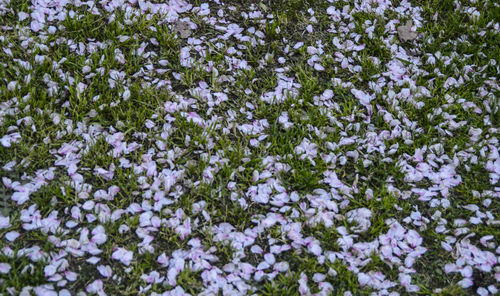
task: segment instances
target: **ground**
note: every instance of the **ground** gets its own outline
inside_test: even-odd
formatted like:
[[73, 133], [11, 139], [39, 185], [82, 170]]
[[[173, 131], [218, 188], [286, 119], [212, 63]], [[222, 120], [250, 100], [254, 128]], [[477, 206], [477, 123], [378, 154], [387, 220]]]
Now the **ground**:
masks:
[[407, 1], [369, 0], [341, 1], [286, 0], [136, 1], [0, 0], [0, 242], [0, 294], [5, 295], [426, 295], [497, 295], [500, 278], [500, 198], [499, 111], [500, 4], [496, 1], [411, 0]]

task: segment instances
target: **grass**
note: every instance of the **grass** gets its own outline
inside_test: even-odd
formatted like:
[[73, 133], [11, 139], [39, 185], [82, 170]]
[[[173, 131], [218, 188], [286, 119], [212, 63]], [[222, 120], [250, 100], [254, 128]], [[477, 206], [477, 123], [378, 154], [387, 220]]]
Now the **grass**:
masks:
[[[394, 1], [386, 8], [374, 3], [354, 4], [348, 1], [253, 1], [209, 2], [210, 13], [204, 15], [201, 1], [189, 1], [193, 8], [170, 17], [141, 10], [142, 2], [113, 7], [111, 3], [96, 3], [94, 7], [65, 5], [76, 15], [46, 22], [58, 29], [54, 32], [30, 30], [31, 18], [20, 20], [17, 13], [37, 10], [33, 3], [18, 0], [0, 4], [1, 34], [0, 69], [0, 138], [19, 133], [20, 139], [0, 144], [1, 212], [10, 222], [0, 228], [0, 263], [11, 268], [0, 274], [0, 293], [15, 295], [26, 287], [51, 289], [93, 293], [91, 286], [99, 279], [107, 295], [129, 295], [161, 293], [177, 288], [191, 294], [225, 294], [292, 295], [322, 292], [326, 295], [384, 295], [386, 290], [404, 295], [469, 295], [498, 286], [498, 262], [487, 272], [472, 263], [471, 286], [463, 286], [461, 273], [445, 273], [445, 265], [458, 262], [458, 244], [466, 240], [483, 252], [494, 254], [498, 243], [498, 184], [494, 176], [500, 117], [498, 77], [500, 7], [493, 1]], [[380, 244], [394, 227], [389, 221], [398, 221], [405, 231], [417, 230], [426, 251], [405, 267], [410, 251], [404, 251], [404, 238], [391, 248], [403, 263], [390, 263]], [[411, 18], [417, 25], [418, 39], [400, 42], [396, 28]], [[367, 231], [356, 232], [362, 220], [348, 222], [348, 212], [364, 208], [371, 214]], [[187, 40], [177, 36], [172, 26], [180, 17], [193, 23], [192, 34]], [[288, 262], [288, 270], [279, 271], [272, 262], [260, 280], [256, 269], [272, 253], [276, 262]], [[305, 159], [296, 148], [306, 139], [317, 147], [317, 155]], [[375, 279], [362, 285], [363, 276], [377, 272], [394, 285], [386, 289]], [[112, 255], [118, 246], [134, 253], [128, 266]], [[17, 205], [13, 193], [35, 185], [27, 201]], [[106, 238], [102, 244], [94, 244], [92, 231], [100, 224], [104, 227]], [[221, 27], [236, 24], [244, 30], [226, 37]], [[367, 105], [354, 95], [353, 88], [374, 96]], [[407, 217], [418, 211], [428, 221], [419, 226]], [[113, 197], [98, 198], [96, 191], [108, 192], [113, 185], [120, 189]], [[165, 279], [159, 283], [149, 283], [145, 279], [155, 270]], [[105, 278], [96, 267], [110, 265], [113, 276]], [[412, 292], [399, 280], [402, 274], [411, 275]], [[26, 253], [36, 246], [43, 251], [39, 261]], [[63, 262], [53, 277], [47, 275], [46, 267]], [[436, 192], [432, 199], [419, 198], [418, 190]], [[366, 256], [358, 249], [373, 244], [378, 246]], [[451, 237], [456, 239], [450, 252], [441, 247]], [[170, 263], [164, 267], [157, 259], [164, 252]], [[322, 250], [319, 255], [312, 250], [312, 243], [317, 240]], [[459, 176], [458, 184], [449, 185], [447, 177]], [[10, 242], [6, 236], [14, 230], [20, 236]], [[264, 95], [275, 94], [275, 102], [265, 102]], [[481, 239], [489, 235], [494, 236], [487, 245]], [[472, 128], [482, 130], [476, 140]], [[477, 206], [475, 211], [465, 210], [463, 206]], [[453, 224], [463, 218], [463, 228]], [[413, 156], [423, 149], [421, 160]], [[423, 178], [412, 179], [421, 170]], [[345, 250], [345, 240], [354, 240]], [[87, 259], [100, 258], [96, 265]], [[68, 272], [78, 273], [71, 281]], [[71, 217], [79, 209], [81, 217]], [[481, 223], [470, 222], [480, 216]]]

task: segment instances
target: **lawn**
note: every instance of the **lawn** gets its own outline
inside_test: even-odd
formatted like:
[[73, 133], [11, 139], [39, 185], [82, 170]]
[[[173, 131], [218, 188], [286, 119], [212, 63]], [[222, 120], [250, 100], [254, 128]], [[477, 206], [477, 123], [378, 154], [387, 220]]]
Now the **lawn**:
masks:
[[500, 74], [500, 3], [494, 0], [350, 0], [161, 0], [157, 2], [138, 0], [0, 0], [0, 295], [345, 295], [496, 295], [500, 286]]

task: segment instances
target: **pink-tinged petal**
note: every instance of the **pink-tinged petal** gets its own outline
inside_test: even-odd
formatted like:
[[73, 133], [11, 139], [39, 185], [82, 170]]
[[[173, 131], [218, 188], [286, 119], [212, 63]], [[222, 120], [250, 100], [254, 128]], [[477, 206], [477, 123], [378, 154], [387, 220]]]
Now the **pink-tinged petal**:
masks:
[[465, 278], [463, 279], [456, 284], [460, 285], [460, 286], [465, 289], [470, 287], [474, 284], [472, 279], [468, 278]]
[[443, 249], [449, 252], [451, 252], [453, 249], [451, 245], [445, 242], [441, 242], [441, 245]]
[[370, 95], [360, 90], [355, 89], [351, 89], [351, 93], [359, 100], [362, 105], [367, 106], [370, 104], [370, 100], [371, 102], [374, 98]]
[[38, 21], [34, 20], [33, 20], [30, 25], [30, 27], [33, 32], [37, 32], [41, 30], [42, 26]]
[[101, 280], [96, 280], [94, 281], [88, 285], [87, 284], [86, 291], [89, 293], [95, 293], [99, 295], [100, 296], [106, 295], [103, 290], [103, 284]]
[[27, 201], [29, 200], [30, 193], [27, 191], [22, 192], [16, 191], [11, 197], [12, 200], [17, 202], [18, 205], [22, 205], [23, 204]]
[[308, 251], [317, 256], [320, 256], [322, 252], [322, 250], [320, 246], [318, 241], [314, 241], [308, 245]]
[[124, 264], [124, 265], [129, 266], [133, 258], [133, 252], [131, 251], [129, 251], [123, 248], [115, 248], [113, 253], [112, 254], [112, 259], [117, 260], [118, 260]]
[[102, 276], [106, 278], [110, 278], [112, 275], [112, 270], [110, 266], [109, 265], [103, 266], [105, 265], [98, 265], [97, 268], [99, 272]]
[[297, 49], [301, 48], [304, 44], [304, 42], [299, 42], [295, 44], [293, 48], [296, 49]]
[[53, 275], [57, 272], [57, 267], [53, 265], [48, 265], [44, 267], [44, 273], [45, 277], [49, 277]]
[[20, 233], [16, 231], [11, 231], [5, 234], [5, 238], [9, 241], [11, 241], [11, 242], [18, 238], [20, 235]]
[[97, 264], [101, 259], [98, 257], [93, 256], [89, 258], [85, 261], [93, 265]]
[[0, 216], [0, 229], [2, 229], [7, 228], [11, 226], [10, 221], [10, 217], [6, 217]]
[[8, 272], [12, 269], [11, 268], [10, 264], [6, 263], [0, 263], [0, 273], [5, 274], [10, 273]]
[[78, 276], [75, 272], [67, 271], [63, 273], [65, 274], [65, 276], [68, 281], [74, 281], [76, 280]]
[[317, 63], [314, 64], [314, 69], [317, 71], [324, 71], [325, 69], [321, 64]]
[[157, 262], [163, 266], [164, 267], [168, 266], [169, 262], [169, 260], [168, 256], [165, 255], [165, 253], [163, 253], [157, 258]]
[[30, 15], [24, 12], [19, 12], [18, 15], [18, 20], [21, 21], [22, 21], [28, 18], [29, 16]]

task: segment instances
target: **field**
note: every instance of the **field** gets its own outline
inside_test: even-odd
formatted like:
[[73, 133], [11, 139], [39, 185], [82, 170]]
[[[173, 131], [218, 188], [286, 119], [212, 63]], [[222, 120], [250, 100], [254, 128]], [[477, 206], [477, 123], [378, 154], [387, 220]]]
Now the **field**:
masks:
[[348, 1], [326, 0], [164, 0], [158, 3], [140, 0], [0, 0], [0, 295], [345, 295], [496, 295], [500, 286], [500, 84], [500, 2], [493, 0], [356, 0]]

